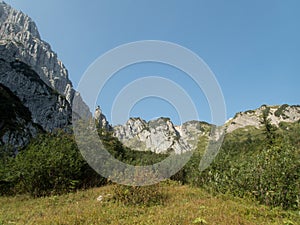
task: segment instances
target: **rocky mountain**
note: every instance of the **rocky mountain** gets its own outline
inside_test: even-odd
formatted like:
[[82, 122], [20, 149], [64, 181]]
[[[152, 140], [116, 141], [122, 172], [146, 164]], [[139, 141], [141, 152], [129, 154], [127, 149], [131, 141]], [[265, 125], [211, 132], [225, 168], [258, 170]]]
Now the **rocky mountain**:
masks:
[[[0, 83], [4, 93], [5, 89], [5, 96], [10, 96], [10, 99], [18, 99], [18, 105], [22, 104], [22, 108], [11, 115], [13, 116], [8, 118], [4, 114], [9, 111], [15, 109], [13, 105], [6, 104], [1, 106], [1, 110], [2, 114], [0, 122], [1, 127], [0, 144], [10, 144], [16, 147], [25, 146], [30, 138], [36, 135], [39, 130], [51, 132], [57, 128], [65, 128], [71, 124], [72, 116], [72, 102], [77, 102], [73, 107], [73, 115], [83, 115], [86, 117], [92, 117], [89, 109], [83, 101], [78, 93], [73, 89], [72, 84], [68, 77], [68, 71], [52, 50], [49, 44], [42, 40], [35, 24], [28, 16], [23, 13], [12, 8], [1, 0], [0, 5]], [[7, 126], [7, 124], [13, 124], [19, 129], [14, 129], [13, 126]], [[26, 117], [21, 117], [23, 112]], [[12, 109], [7, 108], [12, 106]]]
[[[42, 40], [35, 24], [27, 15], [12, 8], [4, 2], [0, 2], [0, 85], [1, 103], [0, 132], [0, 144], [11, 144], [17, 147], [23, 146], [40, 131], [46, 131], [50, 132], [58, 128], [64, 128], [71, 124], [71, 116], [84, 115], [85, 118], [90, 118], [91, 114], [87, 106], [83, 101], [78, 93], [73, 89], [72, 84], [68, 77], [68, 71], [52, 50], [49, 44]], [[220, 139], [225, 129], [227, 133], [249, 126], [260, 128], [263, 114], [267, 110], [268, 118], [272, 124], [278, 126], [280, 122], [295, 122], [300, 120], [300, 106], [267, 106], [263, 105], [259, 109], [237, 113], [234, 118], [229, 120], [221, 129], [215, 129], [215, 126], [204, 122], [190, 121], [176, 127], [169, 118], [160, 118], [147, 122], [140, 118], [131, 118], [123, 125], [112, 127], [107, 120], [100, 107], [96, 109], [94, 116], [98, 127], [111, 131], [124, 145], [138, 151], [151, 151], [157, 153], [163, 153], [174, 152], [178, 154], [196, 149], [200, 137], [203, 136], [212, 141]]]
[[135, 150], [144, 151], [151, 151], [157, 153], [164, 153], [173, 151], [177, 154], [192, 150], [197, 146], [198, 140], [201, 135], [204, 135], [208, 136], [210, 128], [209, 124], [197, 121], [191, 121], [184, 124], [180, 126], [174, 126], [174, 125], [169, 118], [160, 118], [147, 122], [139, 118], [130, 118], [125, 125], [121, 126], [121, 125], [113, 127], [114, 136], [118, 138], [124, 145]]
[[58, 59], [57, 54], [53, 52], [49, 44], [42, 40], [35, 24], [30, 17], [21, 12], [14, 9], [5, 3], [0, 1], [0, 42], [2, 49], [6, 48], [10, 55], [31, 67], [38, 75], [43, 82], [63, 96], [72, 107], [73, 98], [76, 98], [77, 105], [73, 108], [81, 115], [91, 116], [89, 109], [85, 103], [82, 100], [79, 94], [73, 89], [72, 84], [68, 77], [68, 72], [62, 62]]
[[230, 133], [237, 129], [244, 128], [248, 126], [252, 126], [259, 128], [263, 126], [262, 121], [263, 111], [267, 110], [268, 118], [273, 125], [278, 126], [280, 122], [296, 122], [300, 120], [300, 106], [291, 106], [287, 105], [275, 106], [268, 106], [264, 105], [257, 109], [238, 113], [231, 119], [223, 125], [222, 129], [215, 129], [213, 136], [210, 131], [214, 126], [204, 122], [195, 121], [191, 121], [184, 123], [180, 126], [176, 126], [167, 118], [161, 118], [147, 122], [139, 118], [130, 118], [124, 125], [120, 125], [113, 127], [114, 136], [118, 138], [124, 145], [135, 150], [144, 151], [150, 151], [158, 153], [166, 153], [173, 151], [178, 154], [188, 151], [193, 150], [197, 147], [198, 141], [201, 136], [205, 136], [211, 140], [219, 140], [219, 132], [225, 132]]

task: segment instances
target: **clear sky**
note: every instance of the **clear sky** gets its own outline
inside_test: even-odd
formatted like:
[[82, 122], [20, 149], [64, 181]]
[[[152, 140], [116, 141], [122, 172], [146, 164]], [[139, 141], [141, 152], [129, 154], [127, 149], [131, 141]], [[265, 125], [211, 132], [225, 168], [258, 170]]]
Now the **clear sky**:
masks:
[[[227, 118], [232, 117], [237, 112], [256, 108], [263, 104], [300, 104], [299, 88], [300, 80], [300, 0], [253, 0], [249, 1], [233, 0], [190, 0], [186, 1], [166, 0], [104, 0], [73, 1], [59, 0], [51, 0], [47, 1], [35, 0], [22, 1], [18, 0], [6, 0], [5, 2], [29, 15], [36, 23], [43, 39], [49, 43], [68, 69], [70, 78], [76, 88], [80, 79], [90, 64], [105, 52], [122, 44], [135, 41], [146, 40], [160, 40], [173, 42], [183, 46], [193, 51], [203, 59], [214, 73], [223, 92], [227, 110]], [[98, 102], [110, 121], [110, 117], [112, 104], [118, 93], [126, 84], [144, 76], [161, 76], [172, 80], [180, 85], [190, 95], [198, 110], [200, 119], [210, 122], [211, 118], [209, 108], [205, 96], [185, 74], [173, 68], [156, 64], [147, 63], [142, 65], [130, 66], [114, 76], [99, 95]], [[139, 116], [147, 120], [161, 116], [171, 117], [176, 124], [180, 123], [178, 114], [172, 105], [158, 98], [145, 98], [133, 107], [129, 116]], [[114, 123], [124, 123], [122, 119], [114, 118]]]

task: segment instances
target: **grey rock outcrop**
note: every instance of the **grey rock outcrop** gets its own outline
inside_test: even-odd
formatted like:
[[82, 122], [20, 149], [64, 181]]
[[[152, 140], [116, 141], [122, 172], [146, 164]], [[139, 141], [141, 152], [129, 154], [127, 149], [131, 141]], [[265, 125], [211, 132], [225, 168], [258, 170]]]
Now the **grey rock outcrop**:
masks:
[[147, 122], [139, 118], [130, 118], [124, 126], [120, 125], [113, 127], [114, 135], [116, 137], [126, 146], [135, 150], [144, 151], [151, 151], [157, 153], [164, 153], [173, 152], [176, 154], [180, 154], [192, 150], [197, 147], [198, 140], [200, 135], [208, 135], [209, 133], [210, 125], [195, 121], [188, 122], [180, 126], [175, 127], [169, 118], [160, 118]]
[[240, 128], [244, 128], [248, 126], [252, 126], [258, 128], [262, 127], [262, 121], [263, 111], [266, 110], [268, 111], [268, 115], [267, 117], [273, 125], [278, 126], [280, 122], [295, 122], [299, 120], [300, 120], [300, 106], [291, 106], [284, 104], [285, 105], [277, 106], [269, 106], [263, 105], [259, 108], [255, 110], [249, 110], [245, 112], [240, 112], [236, 114], [234, 118], [229, 120], [226, 124], [227, 128], [227, 133], [233, 132], [235, 130]]
[[0, 39], [3, 46], [11, 43], [18, 47], [10, 50], [14, 57], [30, 66], [48, 86], [54, 89], [60, 94], [72, 105], [73, 98], [76, 97], [76, 104], [75, 110], [78, 110], [78, 115], [87, 115], [91, 118], [91, 114], [88, 107], [83, 101], [78, 93], [73, 89], [72, 84], [68, 77], [68, 72], [62, 62], [58, 59], [57, 54], [53, 52], [49, 44], [42, 40], [35, 24], [28, 16], [23, 13], [12, 8], [4, 2], [0, 2]]
[[96, 127], [99, 128], [103, 129], [107, 131], [110, 131], [112, 128], [106, 118], [104, 114], [103, 114], [101, 109], [99, 105], [95, 110], [94, 117], [96, 123]]

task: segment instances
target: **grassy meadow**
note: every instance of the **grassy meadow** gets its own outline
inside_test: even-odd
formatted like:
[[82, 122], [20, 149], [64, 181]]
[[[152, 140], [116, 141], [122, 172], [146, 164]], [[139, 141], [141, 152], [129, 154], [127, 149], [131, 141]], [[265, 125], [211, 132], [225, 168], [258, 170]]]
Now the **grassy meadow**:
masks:
[[[167, 196], [163, 203], [146, 206], [142, 204], [129, 205], [113, 200], [113, 193], [114, 185], [110, 185], [98, 188], [93, 188], [88, 190], [71, 193], [59, 196], [54, 196], [38, 198], [34, 198], [27, 195], [19, 195], [12, 197], [0, 197], [0, 224], [4, 225], [9, 224], [91, 224], [123, 224], [165, 225], [211, 224], [289, 224], [300, 224], [300, 216], [298, 211], [284, 211], [280, 209], [267, 207], [250, 200], [232, 197], [231, 195], [212, 195], [202, 189], [178, 184], [173, 182], [161, 185], [162, 192]], [[103, 196], [102, 201], [96, 201], [99, 195]]]

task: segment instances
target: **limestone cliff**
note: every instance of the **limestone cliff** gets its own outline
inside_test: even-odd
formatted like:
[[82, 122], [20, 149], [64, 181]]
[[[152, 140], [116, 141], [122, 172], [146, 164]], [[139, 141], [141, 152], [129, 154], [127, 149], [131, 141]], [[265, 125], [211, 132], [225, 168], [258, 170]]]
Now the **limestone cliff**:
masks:
[[180, 126], [174, 126], [170, 119], [166, 118], [159, 118], [159, 119], [147, 122], [139, 118], [130, 118], [125, 125], [120, 125], [113, 127], [114, 132], [114, 136], [118, 138], [124, 145], [133, 149], [141, 151], [150, 151], [158, 153], [166, 153], [172, 151], [178, 154], [188, 151], [194, 150], [197, 146], [200, 137], [204, 136], [213, 141], [215, 140], [219, 140], [225, 132], [230, 133], [237, 129], [244, 128], [248, 126], [252, 126], [259, 128], [263, 126], [262, 119], [263, 111], [267, 110], [268, 118], [273, 125], [278, 126], [280, 122], [296, 122], [300, 120], [300, 106], [291, 106], [287, 105], [275, 106], [266, 106], [264, 105], [257, 109], [244, 112], [237, 113], [235, 117], [219, 128], [204, 122], [194, 121], [190, 121], [185, 123]]
[[200, 135], [209, 135], [210, 125], [196, 121], [187, 122], [181, 126], [174, 126], [169, 118], [160, 118], [147, 122], [139, 118], [130, 118], [125, 125], [121, 125], [113, 127], [114, 135], [116, 137], [126, 146], [131, 148], [135, 150], [144, 151], [151, 151], [157, 153], [161, 153], [174, 152], [178, 154], [188, 151], [193, 150], [197, 145]]
[[15, 58], [30, 66], [48, 86], [54, 89], [66, 99], [71, 105], [74, 97], [78, 98], [75, 110], [80, 110], [80, 115], [84, 115], [91, 116], [89, 109], [85, 103], [82, 100], [79, 94], [73, 89], [72, 84], [68, 77], [68, 72], [62, 62], [58, 59], [57, 54], [53, 52], [49, 44], [42, 40], [35, 24], [28, 16], [23, 13], [12, 8], [3, 2], [0, 2], [0, 35], [1, 45], [12, 46], [18, 46], [8, 49]]
[[[5, 113], [15, 109], [14, 106], [9, 104], [1, 105], [2, 115], [0, 122], [2, 128], [0, 138], [0, 144], [10, 144], [16, 147], [22, 147], [27, 144], [30, 137], [34, 137], [41, 130], [51, 132], [57, 128], [66, 128], [71, 124], [72, 108], [73, 99], [76, 99], [75, 111], [73, 115], [83, 115], [90, 118], [91, 114], [87, 106], [82, 100], [79, 93], [74, 90], [71, 82], [68, 77], [68, 72], [57, 56], [52, 50], [49, 44], [42, 40], [35, 24], [28, 16], [23, 13], [12, 8], [1, 0], [0, 5], [0, 83], [3, 87], [7, 88], [11, 95], [18, 99], [19, 105], [23, 109], [18, 111], [9, 120], [5, 120]], [[26, 112], [26, 120], [21, 116], [22, 112]], [[16, 126], [6, 126], [8, 121]]]
[[227, 133], [229, 133], [237, 129], [246, 127], [247, 126], [253, 126], [259, 129], [262, 125], [262, 121], [263, 111], [266, 110], [268, 115], [267, 117], [273, 125], [278, 126], [280, 122], [297, 122], [300, 118], [300, 106], [290, 106], [286, 104], [283, 105], [271, 106], [262, 105], [260, 108], [253, 110], [249, 110], [245, 112], [240, 112], [236, 114], [234, 118], [229, 120], [226, 124], [227, 128]]
[[[56, 128], [63, 128], [69, 125], [71, 121], [71, 108], [68, 102], [64, 97], [54, 90], [41, 80], [37, 73], [26, 64], [9, 56], [12, 52], [8, 51], [14, 47], [8, 47], [4, 45], [0, 45], [0, 83], [10, 89], [20, 100], [25, 107], [29, 109], [33, 122], [38, 124], [46, 131], [51, 131]], [[11, 43], [10, 45], [15, 45]]]

